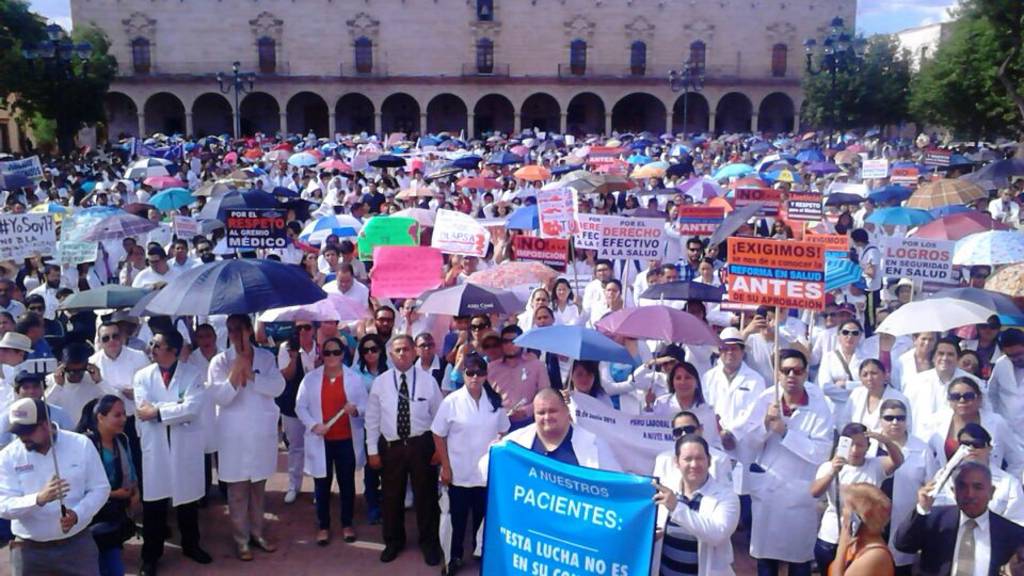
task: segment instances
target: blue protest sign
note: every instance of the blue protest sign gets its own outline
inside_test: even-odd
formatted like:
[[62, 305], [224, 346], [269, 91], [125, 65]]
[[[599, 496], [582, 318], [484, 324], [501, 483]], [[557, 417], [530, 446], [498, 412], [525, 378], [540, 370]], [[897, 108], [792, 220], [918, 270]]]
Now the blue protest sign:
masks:
[[650, 478], [568, 465], [509, 442], [492, 447], [490, 451], [487, 519], [485, 523], [484, 550], [482, 574], [490, 576], [519, 575], [542, 576], [641, 576], [650, 572], [656, 510], [652, 499], [655, 491]]

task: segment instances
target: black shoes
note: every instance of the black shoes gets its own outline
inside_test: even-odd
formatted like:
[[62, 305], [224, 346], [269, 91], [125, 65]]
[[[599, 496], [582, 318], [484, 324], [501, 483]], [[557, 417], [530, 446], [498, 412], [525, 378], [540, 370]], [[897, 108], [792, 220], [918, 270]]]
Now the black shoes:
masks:
[[386, 563], [391, 562], [397, 558], [400, 552], [400, 549], [396, 547], [386, 547], [382, 552], [380, 556], [381, 562]]
[[435, 546], [429, 549], [424, 551], [423, 555], [425, 563], [429, 566], [436, 566], [440, 564], [442, 560], [441, 553]]
[[145, 562], [141, 564], [139, 571], [139, 576], [157, 576], [157, 568], [155, 563], [145, 563]]
[[193, 549], [183, 550], [183, 555], [188, 558], [200, 564], [208, 564], [212, 563], [213, 559], [207, 552], [200, 548], [197, 547]]
[[453, 576], [464, 566], [462, 559], [458, 558], [453, 558], [447, 565], [446, 570], [442, 573], [446, 576]]

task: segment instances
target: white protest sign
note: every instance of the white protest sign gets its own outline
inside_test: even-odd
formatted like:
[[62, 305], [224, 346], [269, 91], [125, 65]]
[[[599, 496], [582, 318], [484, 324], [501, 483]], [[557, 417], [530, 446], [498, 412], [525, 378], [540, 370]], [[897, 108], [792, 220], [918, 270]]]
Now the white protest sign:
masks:
[[664, 255], [668, 241], [664, 226], [664, 220], [657, 218], [642, 218], [607, 216], [600, 216], [600, 242], [598, 248], [598, 257], [602, 258], [632, 260], [642, 260], [661, 259]]
[[825, 195], [830, 195], [836, 193], [845, 193], [857, 195], [863, 197], [867, 197], [869, 190], [866, 184], [861, 183], [839, 182], [833, 182], [828, 188]]
[[594, 434], [605, 441], [625, 471], [649, 476], [654, 468], [655, 459], [659, 453], [673, 448], [674, 442], [670, 417], [659, 417], [648, 414], [632, 415], [616, 410], [589, 396], [577, 393], [572, 396], [570, 407], [576, 425]]
[[594, 214], [578, 214], [577, 217], [578, 230], [574, 236], [574, 247], [577, 249], [597, 250], [600, 246], [600, 231], [602, 220], [602, 216]]
[[862, 179], [878, 179], [888, 177], [889, 171], [889, 161], [885, 158], [865, 160], [862, 165], [862, 171], [861, 175]]
[[537, 205], [539, 218], [540, 234], [541, 238], [568, 238], [575, 228], [576, 214], [576, 192], [568, 188], [562, 187], [548, 190], [542, 189], [537, 192]]
[[0, 162], [0, 181], [5, 177], [15, 175], [22, 176], [31, 180], [35, 180], [43, 178], [43, 173], [41, 164], [38, 156], [32, 156], [32, 157], [16, 160]]
[[58, 260], [63, 265], [75, 265], [86, 262], [92, 262], [96, 261], [98, 243], [70, 240], [74, 235], [75, 229], [80, 225], [74, 216], [67, 216], [62, 220], [60, 233], [61, 239], [58, 245]]
[[0, 216], [0, 260], [12, 259], [19, 260], [36, 255], [45, 256], [50, 256], [54, 254], [56, 247], [56, 226], [52, 214], [18, 214]]
[[917, 281], [941, 284], [957, 284], [953, 268], [953, 256], [956, 242], [949, 240], [934, 240], [915, 238], [885, 237], [881, 243], [884, 277], [905, 277]]
[[439, 209], [436, 214], [431, 246], [438, 249], [444, 253], [482, 257], [486, 255], [490, 237], [489, 231], [471, 216], [452, 210]]
[[192, 238], [199, 234], [199, 225], [197, 221], [190, 217], [179, 215], [175, 215], [172, 222], [172, 228], [174, 233], [178, 238], [187, 240]]

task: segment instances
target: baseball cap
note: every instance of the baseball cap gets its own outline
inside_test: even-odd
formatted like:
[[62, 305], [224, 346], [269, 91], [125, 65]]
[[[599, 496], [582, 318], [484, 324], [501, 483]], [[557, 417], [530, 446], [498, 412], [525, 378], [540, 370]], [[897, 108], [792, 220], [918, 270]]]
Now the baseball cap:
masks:
[[46, 420], [46, 408], [44, 402], [41, 400], [30, 398], [24, 398], [18, 400], [11, 404], [8, 411], [9, 423], [9, 433], [16, 435], [25, 434], [31, 432], [39, 422]]
[[745, 345], [745, 342], [741, 335], [740, 331], [734, 327], [728, 327], [723, 329], [719, 336], [720, 341], [724, 344], [734, 344]]
[[843, 303], [838, 306], [838, 312], [846, 312], [850, 314], [856, 314], [856, 308], [852, 304], [848, 303]]
[[13, 382], [15, 390], [19, 389], [26, 383], [34, 383], [40, 386], [43, 382], [43, 379], [41, 375], [36, 373], [30, 372], [23, 370], [16, 375]]
[[0, 349], [10, 349], [19, 350], [28, 353], [33, 351], [31, 340], [26, 335], [13, 331], [8, 331], [0, 340]]

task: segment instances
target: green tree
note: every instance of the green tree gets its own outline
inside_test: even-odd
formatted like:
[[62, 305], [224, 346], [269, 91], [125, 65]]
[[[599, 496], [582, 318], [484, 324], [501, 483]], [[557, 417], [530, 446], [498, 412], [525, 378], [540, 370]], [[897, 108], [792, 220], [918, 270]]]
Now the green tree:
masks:
[[85, 125], [105, 120], [103, 98], [117, 70], [116, 60], [108, 54], [109, 41], [103, 32], [93, 27], [75, 29], [70, 40], [76, 43], [88, 42], [93, 50], [87, 60], [76, 56], [64, 64], [44, 59], [29, 60], [24, 56], [23, 50], [47, 40], [45, 22], [29, 10], [27, 3], [22, 0], [0, 0], [0, 80], [0, 104], [11, 106], [29, 117], [37, 114], [55, 121], [57, 138], [62, 152], [68, 152], [74, 147], [74, 135]]
[[878, 127], [882, 128], [904, 122], [909, 119], [909, 103], [911, 74], [909, 52], [900, 48], [897, 38], [887, 35], [876, 35], [869, 39], [861, 59], [846, 70], [838, 73], [833, 87], [831, 75], [826, 70], [817, 75], [805, 74], [803, 85], [806, 99], [803, 114], [803, 121], [808, 124], [841, 130], [851, 128]]

